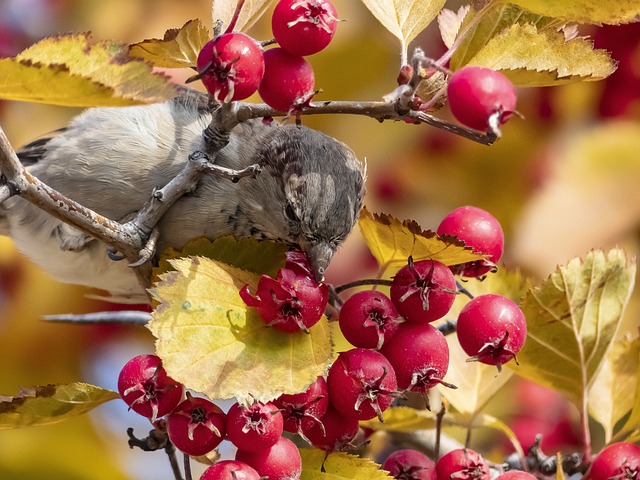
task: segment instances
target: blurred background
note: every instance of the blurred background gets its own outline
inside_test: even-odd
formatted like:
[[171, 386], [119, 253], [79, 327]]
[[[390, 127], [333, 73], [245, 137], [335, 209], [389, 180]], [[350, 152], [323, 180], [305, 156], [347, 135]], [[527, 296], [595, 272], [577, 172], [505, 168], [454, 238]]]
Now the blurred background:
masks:
[[[537, 279], [544, 279], [556, 266], [591, 249], [621, 246], [634, 256], [639, 251], [640, 199], [640, 24], [581, 28], [580, 34], [592, 36], [597, 47], [609, 50], [619, 63], [618, 70], [606, 81], [572, 84], [559, 87], [520, 90], [518, 108], [525, 119], [513, 118], [503, 129], [504, 138], [489, 148], [428, 126], [378, 121], [358, 116], [313, 116], [302, 119], [306, 125], [322, 130], [348, 144], [368, 166], [367, 208], [415, 220], [425, 229], [435, 229], [444, 215], [460, 205], [474, 205], [490, 211], [502, 223], [506, 238], [505, 264]], [[115, 308], [86, 298], [84, 289], [55, 283], [16, 252], [8, 239], [0, 238], [0, 394], [15, 395], [22, 386], [83, 381], [114, 389], [119, 369], [132, 356], [153, 351], [153, 339], [145, 329], [107, 326], [72, 326], [41, 322], [43, 314], [78, 313]], [[169, 478], [168, 464], [163, 452], [145, 454], [127, 448], [125, 429], [130, 425], [142, 437], [150, 427], [119, 402], [109, 402], [90, 415], [56, 425], [20, 430], [0, 430], [0, 479], [136, 479]], [[44, 36], [65, 32], [92, 32], [95, 40], [111, 39], [127, 43], [160, 36], [196, 17], [211, 25], [211, 0], [180, 2], [165, 0], [0, 0], [0, 56], [12, 56]], [[358, 1], [333, 0], [343, 21], [331, 46], [310, 58], [316, 73], [316, 87], [323, 90], [316, 100], [377, 100], [394, 89], [400, 60], [398, 43]], [[506, 386], [496, 409], [528, 446], [537, 432], [545, 433], [544, 449], [576, 448], [576, 412], [563, 399], [545, 389], [514, 379]], [[0, 124], [15, 147], [64, 125], [79, 110], [18, 102], [0, 102]], [[328, 274], [329, 281], [337, 284], [374, 274], [376, 265], [356, 231], [334, 260]], [[414, 42], [434, 58], [445, 51], [437, 30], [431, 26]], [[638, 331], [638, 294], [628, 309], [622, 331]], [[248, 32], [259, 40], [271, 38], [269, 13]], [[509, 451], [499, 440], [488, 440], [497, 458]], [[191, 72], [169, 72], [180, 83]], [[463, 2], [450, 0], [446, 6], [454, 10]], [[453, 120], [445, 107], [438, 115]]]

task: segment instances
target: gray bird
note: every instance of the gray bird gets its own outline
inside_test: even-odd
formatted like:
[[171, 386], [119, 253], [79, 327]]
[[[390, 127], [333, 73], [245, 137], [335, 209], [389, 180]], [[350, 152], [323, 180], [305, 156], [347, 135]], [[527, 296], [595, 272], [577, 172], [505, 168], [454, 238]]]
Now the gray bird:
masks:
[[[193, 192], [180, 198], [160, 220], [157, 253], [169, 247], [181, 248], [191, 239], [203, 236], [212, 239], [226, 235], [274, 240], [301, 247], [308, 254], [317, 278], [322, 276], [336, 249], [352, 230], [362, 205], [364, 190], [364, 167], [346, 145], [327, 135], [309, 128], [251, 120], [233, 128], [228, 145], [217, 154], [215, 164], [238, 170], [257, 163], [263, 169], [257, 176], [241, 178], [237, 183], [215, 175], [206, 175]], [[205, 150], [202, 132], [211, 121], [206, 95], [184, 88], [178, 97], [168, 102], [144, 106], [89, 109], [76, 117], [55, 136], [35, 141], [20, 150], [17, 155], [33, 175], [75, 201], [111, 219], [119, 221], [141, 208], [155, 189], [165, 185], [179, 173], [191, 152]], [[112, 295], [135, 302], [147, 298], [127, 262], [112, 261], [107, 255], [107, 245], [56, 219], [20, 197], [11, 197], [0, 208], [0, 233], [11, 237], [19, 250], [59, 281], [106, 290]]]

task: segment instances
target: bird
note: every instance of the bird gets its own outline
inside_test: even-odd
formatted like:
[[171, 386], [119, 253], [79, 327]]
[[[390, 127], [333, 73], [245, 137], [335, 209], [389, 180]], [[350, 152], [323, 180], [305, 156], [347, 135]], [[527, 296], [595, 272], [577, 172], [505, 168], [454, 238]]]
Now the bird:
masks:
[[[347, 145], [324, 133], [304, 126], [252, 119], [241, 123], [231, 130], [228, 143], [215, 157], [215, 164], [237, 170], [258, 164], [261, 173], [234, 181], [211, 174], [205, 175], [193, 191], [181, 197], [163, 216], [158, 224], [157, 253], [170, 247], [181, 249], [190, 240], [201, 237], [212, 239], [227, 236], [277, 241], [306, 252], [317, 280], [321, 281], [334, 253], [354, 227], [363, 203], [366, 173], [364, 165]], [[29, 173], [69, 198], [112, 220], [122, 221], [141, 209], [155, 191], [164, 186], [178, 174], [191, 154], [206, 149], [203, 132], [213, 119], [208, 95], [183, 87], [175, 98], [161, 103], [139, 106], [90, 108], [73, 118], [68, 125], [51, 135], [35, 140], [17, 151], [17, 155]], [[55, 218], [19, 196], [12, 196], [0, 206], [0, 234], [10, 237], [18, 250], [59, 281], [102, 290], [122, 302], [135, 303], [149, 298], [126, 262], [112, 260], [107, 254], [108, 246], [84, 232]]]

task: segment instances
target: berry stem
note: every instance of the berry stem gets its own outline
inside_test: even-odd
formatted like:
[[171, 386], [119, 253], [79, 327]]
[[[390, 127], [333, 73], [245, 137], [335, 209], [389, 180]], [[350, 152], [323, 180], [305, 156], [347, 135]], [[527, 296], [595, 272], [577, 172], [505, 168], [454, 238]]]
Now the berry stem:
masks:
[[187, 454], [183, 454], [183, 462], [184, 466], [185, 480], [192, 480], [191, 466], [190, 461], [190, 456]]
[[242, 8], [245, 2], [245, 0], [239, 0], [236, 6], [236, 8], [228, 26], [225, 32], [226, 33], [231, 33], [235, 27], [239, 18]]
[[350, 282], [339, 286], [334, 289], [336, 294], [339, 294], [348, 289], [357, 287], [361, 286], [376, 285], [391, 286], [391, 280], [381, 279], [362, 279], [356, 281]]
[[452, 334], [456, 332], [457, 325], [457, 321], [455, 320], [447, 320], [446, 322], [437, 326], [437, 329], [445, 336]]
[[460, 282], [456, 280], [456, 284], [458, 291], [458, 293], [466, 295], [468, 298], [473, 299], [475, 298], [474, 295], [469, 292]]

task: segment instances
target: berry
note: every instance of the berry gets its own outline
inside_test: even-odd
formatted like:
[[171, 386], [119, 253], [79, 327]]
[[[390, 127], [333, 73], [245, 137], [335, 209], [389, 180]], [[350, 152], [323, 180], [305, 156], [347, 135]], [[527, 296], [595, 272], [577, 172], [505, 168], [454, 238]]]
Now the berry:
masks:
[[316, 380], [308, 387], [306, 391], [296, 394], [284, 394], [273, 401], [274, 405], [281, 411], [284, 421], [284, 430], [293, 433], [297, 433], [306, 428], [310, 428], [314, 425], [320, 423], [320, 420], [325, 414], [329, 405], [328, 392], [326, 381], [322, 376], [318, 376]]
[[603, 449], [597, 456], [591, 465], [585, 477], [587, 480], [605, 480], [609, 479], [624, 480], [636, 480], [640, 474], [640, 446], [626, 442], [618, 442], [610, 445]]
[[161, 363], [161, 359], [155, 355], [139, 355], [127, 362], [120, 372], [118, 380], [118, 390], [120, 395], [130, 408], [137, 413], [148, 418], [153, 422], [158, 418], [170, 413], [181, 401], [183, 393], [183, 386], [168, 376]]
[[464, 206], [456, 209], [444, 217], [437, 229], [438, 235], [453, 235], [464, 241], [467, 246], [472, 247], [475, 252], [481, 253], [489, 256], [489, 260], [480, 260], [452, 267], [453, 272], [468, 277], [477, 277], [483, 275], [496, 268], [495, 264], [502, 257], [504, 246], [504, 234], [500, 224], [489, 212], [473, 206]]
[[436, 480], [435, 463], [428, 457], [417, 450], [409, 449], [401, 449], [390, 454], [382, 464], [382, 469], [388, 471], [396, 480]]
[[313, 68], [303, 57], [292, 55], [280, 48], [273, 48], [264, 52], [265, 72], [258, 91], [263, 101], [276, 110], [283, 112], [287, 112], [309, 101], [313, 95], [315, 78]]
[[259, 450], [267, 448], [275, 444], [281, 436], [283, 431], [283, 419], [282, 415], [276, 406], [270, 402], [266, 403], [256, 402], [252, 405], [248, 407], [242, 406], [236, 402], [232, 405], [227, 414], [226, 430], [229, 439], [238, 449], [247, 450]]
[[295, 480], [300, 477], [302, 468], [302, 462], [300, 453], [294, 443], [287, 438], [281, 437], [273, 446], [256, 451], [239, 450], [236, 454], [236, 460], [246, 463], [255, 469], [260, 476], [266, 477], [270, 480]]
[[423, 393], [439, 383], [444, 383], [442, 379], [447, 373], [449, 361], [449, 349], [444, 335], [430, 324], [405, 323], [401, 325], [395, 336], [382, 347], [381, 352], [389, 361], [395, 370], [398, 383], [398, 387], [402, 390], [408, 390]]
[[262, 49], [254, 39], [242, 33], [225, 33], [208, 42], [199, 53], [197, 61], [197, 68], [199, 75], [209, 94], [219, 101], [226, 102], [245, 99], [257, 91], [264, 74], [265, 66]]
[[516, 89], [510, 81], [501, 73], [488, 68], [476, 66], [467, 66], [453, 73], [449, 80], [447, 96], [451, 111], [458, 121], [467, 126], [477, 130], [490, 131], [499, 134], [499, 126], [507, 121], [515, 110], [517, 95]]
[[396, 376], [392, 366], [384, 356], [376, 351], [360, 348], [356, 348], [340, 354], [329, 370], [327, 380], [330, 401], [337, 411], [346, 417], [364, 420], [382, 416], [382, 412], [388, 408], [392, 402], [397, 388]]
[[352, 442], [359, 430], [359, 424], [357, 418], [348, 418], [339, 413], [333, 406], [329, 405], [328, 409], [319, 424], [315, 424], [310, 427], [303, 430], [302, 436], [314, 447], [330, 452], [339, 451], [343, 451], [354, 448]]
[[331, 41], [336, 31], [338, 22], [336, 9], [328, 0], [280, 0], [274, 10], [272, 17], [272, 30], [275, 39], [282, 49], [294, 55], [303, 56], [314, 54], [324, 49]]
[[234, 460], [225, 460], [215, 464], [206, 469], [200, 478], [200, 480], [260, 480], [261, 478], [257, 471], [245, 463]]
[[340, 310], [339, 321], [340, 328], [347, 341], [356, 347], [380, 349], [384, 343], [397, 332], [399, 324], [399, 315], [392, 301], [383, 293], [372, 290], [367, 290], [356, 293], [347, 299]]
[[189, 397], [178, 406], [167, 418], [167, 429], [170, 441], [180, 450], [189, 455], [200, 456], [210, 452], [221, 443], [225, 436], [225, 414], [217, 405], [203, 398]]
[[451, 451], [443, 456], [437, 461], [436, 466], [437, 480], [490, 480], [490, 474], [489, 467], [480, 454], [470, 449], [457, 449]]
[[511, 300], [498, 294], [486, 294], [474, 298], [465, 305], [459, 314], [457, 326], [457, 336], [463, 350], [474, 360], [490, 365], [500, 366], [514, 358], [524, 344], [527, 331], [525, 316], [518, 306]]
[[495, 478], [495, 480], [537, 480], [537, 477], [530, 473], [520, 470], [509, 470]]
[[406, 318], [410, 322], [431, 322], [441, 318], [449, 311], [455, 299], [456, 293], [456, 284], [455, 279], [450, 269], [439, 261], [427, 260], [415, 262], [410, 257], [408, 264], [400, 269], [393, 278], [390, 291], [391, 299], [399, 314]]

